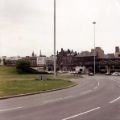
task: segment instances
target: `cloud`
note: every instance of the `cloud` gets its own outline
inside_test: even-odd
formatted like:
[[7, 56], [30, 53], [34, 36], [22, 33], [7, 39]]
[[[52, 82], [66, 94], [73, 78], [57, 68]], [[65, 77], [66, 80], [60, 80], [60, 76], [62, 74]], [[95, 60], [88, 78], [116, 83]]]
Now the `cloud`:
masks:
[[[119, 23], [120, 19], [119, 10], [120, 9], [118, 0], [57, 0], [57, 49], [59, 50], [61, 47], [73, 49], [80, 51], [84, 49], [85, 50], [89, 49], [93, 47], [93, 27], [92, 23], [94, 20], [97, 22], [96, 27], [96, 45], [101, 46], [106, 50], [110, 50], [116, 45], [117, 45], [120, 38], [119, 33], [120, 29], [120, 25]], [[7, 55], [13, 55], [18, 53], [21, 55], [26, 55], [32, 52], [34, 49], [39, 51], [41, 49], [48, 55], [52, 54], [53, 52], [53, 0], [0, 0], [0, 43], [2, 51], [2, 55], [6, 54]], [[108, 44], [106, 44], [109, 43], [109, 47]]]
[[[16, 22], [25, 22], [29, 21], [29, 19], [33, 18], [37, 18], [41, 17], [41, 18], [45, 17], [46, 13], [47, 15], [46, 8], [39, 4], [44, 4], [48, 1], [45, 0], [45, 2], [36, 0], [0, 0], [0, 5], [1, 3], [0, 8], [1, 6], [0, 13], [0, 17], [6, 21], [15, 23]], [[48, 6], [46, 3], [46, 7]]]

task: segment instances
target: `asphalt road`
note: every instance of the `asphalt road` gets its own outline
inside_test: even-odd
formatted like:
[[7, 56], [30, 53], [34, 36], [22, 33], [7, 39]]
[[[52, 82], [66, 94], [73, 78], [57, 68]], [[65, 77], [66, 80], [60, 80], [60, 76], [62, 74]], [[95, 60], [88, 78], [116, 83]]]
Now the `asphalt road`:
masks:
[[111, 76], [97, 75], [95, 76], [84, 76], [84, 78], [80, 78], [80, 80], [75, 80], [78, 84], [77, 86], [70, 88], [62, 90], [46, 93], [29, 96], [24, 97], [12, 98], [4, 100], [0, 100], [0, 120], [120, 120], [120, 77], [118, 76]]

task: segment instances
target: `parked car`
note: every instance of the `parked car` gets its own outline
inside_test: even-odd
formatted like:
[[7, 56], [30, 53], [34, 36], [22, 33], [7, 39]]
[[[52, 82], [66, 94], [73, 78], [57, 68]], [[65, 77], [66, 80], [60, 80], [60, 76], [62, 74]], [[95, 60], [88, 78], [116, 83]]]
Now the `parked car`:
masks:
[[91, 72], [88, 73], [89, 76], [93, 76], [94, 74]]
[[46, 71], [50, 74], [54, 74], [54, 71]]
[[105, 73], [105, 75], [111, 75], [111, 73], [107, 73], [109, 72]]
[[71, 74], [75, 74], [77, 72], [73, 71], [68, 72]]
[[120, 76], [120, 72], [113, 72], [112, 75], [115, 76]]

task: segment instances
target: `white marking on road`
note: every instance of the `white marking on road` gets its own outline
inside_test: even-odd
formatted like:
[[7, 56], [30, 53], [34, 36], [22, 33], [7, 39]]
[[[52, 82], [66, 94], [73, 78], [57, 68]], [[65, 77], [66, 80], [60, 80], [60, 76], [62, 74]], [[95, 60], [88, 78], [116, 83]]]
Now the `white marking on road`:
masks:
[[17, 110], [22, 108], [24, 107], [16, 107], [14, 108], [9, 108], [0, 110], [0, 112], [4, 112], [8, 111]]
[[97, 89], [99, 87], [100, 83], [98, 82], [97, 81], [97, 86], [94, 87], [93, 90]]
[[[71, 95], [70, 96], [62, 97], [48, 100], [44, 101], [43, 104], [51, 103], [60, 101], [72, 98], [80, 96], [78, 95], [73, 95], [75, 96]], [[89, 93], [93, 92], [93, 90], [88, 90], [83, 92], [79, 95], [82, 96], [80, 95], [85, 95]], [[97, 88], [98, 88], [98, 87], [97, 86]], [[95, 87], [95, 89], [96, 89], [96, 88]]]
[[92, 109], [85, 112], [74, 115], [63, 119], [61, 120], [67, 120], [78, 117], [79, 116], [89, 113], [93, 111], [95, 111], [101, 108], [102, 107], [99, 107]]
[[45, 101], [44, 104], [48, 103], [52, 103], [58, 101], [62, 100], [60, 99], [62, 98], [55, 98], [57, 99], [53, 99]]
[[98, 81], [98, 88], [100, 84]]
[[64, 99], [67, 99], [75, 97], [71, 95], [71, 96], [64, 97]]
[[68, 99], [74, 97], [72, 96], [66, 96], [68, 97], [64, 97], [53, 99], [45, 101], [44, 104], [49, 103], [51, 103], [63, 100]]
[[113, 103], [119, 100], [120, 98], [120, 97], [119, 97], [115, 99], [109, 102], [109, 103]]
[[[79, 96], [79, 95], [73, 95], [75, 96], [71, 95], [70, 96], [62, 97], [49, 100], [44, 101], [42, 105], [49, 103], [51, 103], [61, 101], [67, 99], [73, 98]], [[81, 95], [85, 95], [89, 93], [93, 92], [93, 90], [89, 90], [82, 92], [80, 95], [81, 97]], [[99, 82], [97, 82], [97, 86], [93, 88], [94, 90], [98, 88], [99, 84]]]
[[92, 90], [88, 90], [86, 91], [81, 93], [81, 95], [84, 95], [89, 93], [93, 91]]

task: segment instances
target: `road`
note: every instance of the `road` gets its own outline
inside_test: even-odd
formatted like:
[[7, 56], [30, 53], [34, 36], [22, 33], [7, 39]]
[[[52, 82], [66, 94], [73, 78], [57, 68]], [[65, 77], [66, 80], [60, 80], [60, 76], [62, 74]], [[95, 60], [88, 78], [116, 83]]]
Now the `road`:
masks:
[[62, 90], [47, 93], [39, 94], [28, 96], [13, 98], [4, 100], [0, 100], [0, 120], [120, 120], [120, 77], [118, 76], [113, 76], [98, 75], [94, 76], [84, 76], [84, 78], [80, 78], [79, 80], [72, 80], [78, 83], [78, 85], [74, 87]]

